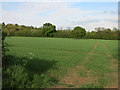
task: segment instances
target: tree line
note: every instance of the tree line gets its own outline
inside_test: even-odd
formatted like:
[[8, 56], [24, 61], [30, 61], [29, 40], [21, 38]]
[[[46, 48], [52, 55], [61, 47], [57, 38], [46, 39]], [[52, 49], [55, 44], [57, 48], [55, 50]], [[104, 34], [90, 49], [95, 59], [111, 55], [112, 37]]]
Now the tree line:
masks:
[[120, 35], [118, 35], [120, 32], [120, 30], [116, 28], [112, 28], [114, 29], [99, 27], [95, 28], [95, 30], [90, 32], [85, 30], [85, 29], [79, 26], [74, 27], [72, 30], [70, 28], [64, 29], [62, 29], [56, 30], [56, 26], [50, 23], [46, 23], [42, 25], [44, 26], [39, 27], [39, 28], [31, 26], [20, 25], [16, 24], [6, 24], [3, 22], [4, 23], [0, 24], [2, 27], [2, 32], [6, 33], [7, 36], [18, 36], [33, 37], [50, 37], [65, 38], [72, 38], [87, 39], [101, 39], [112, 40], [116, 40], [120, 39], [118, 36]]

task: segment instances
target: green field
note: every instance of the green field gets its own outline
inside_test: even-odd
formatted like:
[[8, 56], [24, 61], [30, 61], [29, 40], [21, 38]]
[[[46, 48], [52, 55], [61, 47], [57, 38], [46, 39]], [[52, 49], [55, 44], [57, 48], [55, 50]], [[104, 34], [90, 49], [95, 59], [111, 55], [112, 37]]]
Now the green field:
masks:
[[118, 73], [118, 65], [118, 58], [118, 41], [116, 40], [98, 40], [82, 39], [78, 39], [56, 38], [52, 38], [22, 37], [7, 37], [5, 41], [8, 43], [7, 48], [9, 48], [8, 56], [5, 58], [8, 62], [7, 63], [7, 70], [3, 72], [3, 75], [7, 77], [7, 78], [3, 77], [3, 87], [15, 87], [38, 88], [42, 87], [57, 88], [73, 87], [80, 88], [101, 88], [114, 87], [112, 88], [118, 87]]

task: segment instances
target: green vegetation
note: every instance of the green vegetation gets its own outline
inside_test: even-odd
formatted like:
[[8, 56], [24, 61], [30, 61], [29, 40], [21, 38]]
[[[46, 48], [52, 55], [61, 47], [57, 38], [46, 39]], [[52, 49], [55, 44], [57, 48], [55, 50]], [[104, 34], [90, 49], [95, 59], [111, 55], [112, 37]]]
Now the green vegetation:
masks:
[[[98, 85], [86, 84], [85, 85], [78, 87], [80, 88], [102, 88], [102, 87]], [[101, 90], [102, 89], [100, 89], [100, 90]]]
[[44, 23], [46, 24], [43, 24], [42, 32], [43, 36], [49, 37], [53, 37], [53, 35], [56, 31], [56, 26], [49, 23]]
[[36, 28], [38, 27], [29, 26], [14, 24], [6, 24], [6, 26], [4, 22], [1, 24], [0, 25], [2, 25], [2, 30], [7, 33], [7, 36], [17, 36], [32, 37], [50, 37], [65, 38], [75, 38], [84, 39], [82, 38], [87, 39], [98, 39], [113, 40], [117, 40], [119, 39], [118, 34], [119, 32], [120, 34], [120, 30], [119, 30], [116, 28], [111, 29], [107, 28], [99, 27], [95, 28], [95, 30], [90, 32], [88, 32], [83, 28], [79, 26], [74, 27], [73, 29], [69, 28], [65, 29], [60, 29], [56, 30], [56, 26], [51, 24], [52, 23], [47, 23], [43, 24], [43, 26]]
[[6, 46], [5, 39], [7, 35], [7, 33], [3, 31], [2, 34], [2, 54], [5, 55], [6, 51], [7, 51], [9, 50], [4, 47]]
[[116, 87], [117, 83], [117, 78], [116, 73], [118, 72], [117, 65], [118, 51], [117, 53], [118, 47], [117, 48], [118, 42], [119, 41], [115, 40], [94, 40], [90, 39], [86, 40], [82, 39], [78, 39], [56, 38], [46, 38], [40, 37], [42, 38], [34, 37], [7, 37], [4, 41], [8, 43], [7, 48], [11, 51], [7, 52], [7, 57], [4, 57], [4, 60], [7, 60], [6, 64], [7, 68], [6, 70], [3, 70], [3, 87], [6, 88], [37, 88], [44, 87], [42, 88], [51, 87], [70, 87], [91, 88]]
[[86, 34], [86, 30], [84, 28], [77, 26], [77, 28], [76, 26], [72, 32], [74, 38], [83, 38]]

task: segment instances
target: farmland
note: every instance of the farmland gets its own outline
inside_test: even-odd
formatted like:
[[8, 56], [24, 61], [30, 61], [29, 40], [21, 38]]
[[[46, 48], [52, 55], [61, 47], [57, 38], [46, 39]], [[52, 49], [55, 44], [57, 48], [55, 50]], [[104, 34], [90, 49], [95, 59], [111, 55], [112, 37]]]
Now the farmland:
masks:
[[8, 87], [29, 88], [41, 88], [39, 87], [46, 88], [64, 88], [68, 87], [68, 88], [72, 87], [79, 88], [110, 88], [117, 88], [118, 86], [118, 60], [118, 40], [112, 40], [84, 39], [80, 39], [58, 38], [53, 38], [23, 37], [7, 37], [5, 41], [8, 44], [7, 47], [10, 50], [7, 53], [8, 56], [4, 58], [8, 61], [7, 63], [7, 67], [6, 71], [3, 71], [3, 87]]

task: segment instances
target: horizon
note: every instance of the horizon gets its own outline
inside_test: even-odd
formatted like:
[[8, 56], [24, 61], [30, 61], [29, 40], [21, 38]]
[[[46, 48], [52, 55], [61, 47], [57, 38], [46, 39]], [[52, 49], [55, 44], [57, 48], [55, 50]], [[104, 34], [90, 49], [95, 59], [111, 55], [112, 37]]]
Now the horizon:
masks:
[[[56, 28], [56, 30], [72, 30], [76, 27], [78, 26], [76, 26], [72, 28], [69, 27], [65, 28], [59, 27], [61, 28]], [[28, 27], [32, 27], [31, 26], [35, 28], [42, 28], [43, 26], [43, 25], [36, 27], [38, 26], [27, 25], [21, 24], [17, 24], [20, 26], [24, 25], [24, 26]], [[115, 27], [111, 28], [101, 27], [100, 28], [109, 29], [114, 30], [112, 29], [117, 28], [119, 31], [119, 28]], [[14, 25], [18, 23], [13, 24], [11, 23], [7, 23], [7, 24], [4, 22], [0, 23], [0, 24], [4, 23], [5, 25], [10, 24]], [[95, 28], [99, 28], [99, 27], [95, 27], [94, 30], [89, 31], [84, 28], [87, 32], [90, 32], [95, 31]], [[48, 23], [50, 22], [45, 22]], [[51, 24], [53, 25], [52, 22]], [[44, 22], [44, 24], [45, 24], [45, 23]], [[56, 25], [55, 24], [55, 26], [56, 26]], [[80, 26], [79, 25], [79, 27], [80, 27]], [[82, 28], [83, 28], [83, 27], [82, 26]]]

